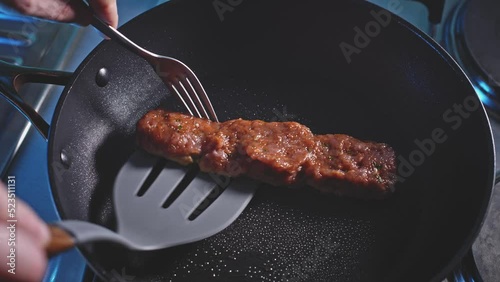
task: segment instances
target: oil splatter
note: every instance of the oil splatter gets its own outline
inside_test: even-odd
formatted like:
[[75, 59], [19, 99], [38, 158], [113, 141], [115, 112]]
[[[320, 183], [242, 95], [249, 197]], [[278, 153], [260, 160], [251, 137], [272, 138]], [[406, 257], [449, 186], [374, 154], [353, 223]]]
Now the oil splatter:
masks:
[[372, 233], [372, 227], [368, 221], [361, 219], [343, 218], [332, 220], [326, 215], [311, 214], [295, 208], [279, 206], [273, 202], [263, 202], [256, 206], [250, 206], [248, 212], [243, 213], [238, 220], [224, 231], [203, 242], [194, 250], [188, 253], [180, 260], [176, 264], [168, 281], [333, 281], [357, 281], [360, 277], [353, 277], [353, 273], [361, 273], [359, 258], [369, 247], [374, 239]]

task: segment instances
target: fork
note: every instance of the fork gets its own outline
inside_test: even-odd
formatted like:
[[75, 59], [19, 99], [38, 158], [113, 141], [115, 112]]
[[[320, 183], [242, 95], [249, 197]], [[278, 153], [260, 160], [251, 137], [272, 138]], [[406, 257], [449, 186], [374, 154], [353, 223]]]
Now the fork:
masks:
[[[100, 19], [94, 12], [92, 18], [91, 25], [108, 37], [112, 40], [116, 41], [129, 50], [145, 59], [153, 68], [156, 73], [167, 86], [170, 90], [174, 92], [191, 115], [195, 116], [208, 118], [214, 121], [219, 121], [211, 102], [198, 78], [190, 68], [182, 62], [174, 58], [160, 55], [147, 50], [138, 45], [114, 28]], [[87, 5], [90, 10], [92, 9]]]

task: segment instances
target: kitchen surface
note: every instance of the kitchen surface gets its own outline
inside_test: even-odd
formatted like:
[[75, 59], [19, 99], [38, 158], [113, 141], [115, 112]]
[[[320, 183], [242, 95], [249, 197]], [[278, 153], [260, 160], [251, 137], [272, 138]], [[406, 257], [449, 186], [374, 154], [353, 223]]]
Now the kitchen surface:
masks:
[[[500, 2], [493, 0], [473, 0], [469, 1], [455, 0], [430, 1], [390, 0], [370, 0], [375, 4], [388, 9], [411, 23], [432, 37], [452, 55], [465, 71], [488, 112], [497, 150], [500, 145]], [[72, 72], [104, 37], [91, 27], [82, 28], [77, 26], [43, 21], [21, 16], [6, 10], [0, 11], [0, 60], [15, 64]], [[47, 142], [27, 122], [22, 115], [18, 113], [4, 100], [0, 99], [0, 170], [2, 178], [15, 174], [18, 184], [17, 196], [24, 199], [48, 222], [60, 219], [51, 193], [47, 171]], [[500, 193], [494, 191], [487, 216], [482, 229], [473, 246], [473, 255], [483, 281], [490, 282], [498, 281], [500, 274], [500, 201]], [[76, 250], [72, 250], [51, 260], [45, 281], [99, 281], [88, 268], [82, 255]], [[50, 121], [63, 87], [33, 84], [22, 87], [21, 96], [38, 110], [46, 120]], [[119, 0], [120, 26], [137, 15], [165, 2], [164, 0]], [[133, 281], [133, 277], [129, 276], [124, 269], [117, 269], [112, 275], [119, 281]], [[482, 281], [461, 277], [457, 273], [456, 281]], [[497, 170], [500, 169], [500, 161], [497, 157]]]

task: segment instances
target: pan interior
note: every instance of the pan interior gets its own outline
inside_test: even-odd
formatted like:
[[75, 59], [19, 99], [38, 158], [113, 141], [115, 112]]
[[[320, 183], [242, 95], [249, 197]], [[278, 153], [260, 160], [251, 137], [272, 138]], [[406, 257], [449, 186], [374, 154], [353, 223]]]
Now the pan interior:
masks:
[[[375, 36], [348, 61], [340, 46], [343, 42], [355, 46], [356, 27], [365, 28], [380, 11], [373, 6], [350, 1], [321, 1], [313, 5], [286, 1], [259, 1], [243, 2], [225, 15], [222, 21], [211, 1], [193, 1], [186, 0], [166, 3], [124, 26], [123, 31], [138, 43], [153, 51], [180, 59], [195, 71], [206, 89], [221, 120], [240, 118], [273, 121], [295, 120], [309, 126], [315, 134], [344, 133], [362, 139], [388, 143], [396, 149], [399, 164], [409, 162], [393, 197], [383, 201], [368, 202], [322, 195], [306, 187], [296, 189], [262, 186], [243, 214], [229, 227], [220, 233], [200, 242], [154, 252], [133, 252], [105, 243], [88, 245], [81, 248], [98, 274], [110, 280], [123, 273], [139, 281], [371, 281], [429, 280], [450, 262], [476, 226], [484, 200], [490, 188], [488, 177], [492, 170], [491, 139], [482, 106], [470, 111], [465, 119], [452, 113], [447, 120], [442, 116], [456, 105], [477, 100], [465, 77], [418, 35], [408, 30], [395, 18]], [[116, 229], [111, 200], [113, 181], [119, 169], [135, 149], [134, 125], [146, 111], [158, 107], [180, 111], [184, 110], [146, 63], [113, 42], [105, 42], [98, 47], [79, 68], [72, 86], [67, 88], [58, 108], [52, 132], [49, 158], [51, 179], [57, 203], [63, 217], [91, 221]], [[101, 68], [108, 68], [110, 82], [102, 88], [94, 80]], [[429, 144], [438, 128], [447, 141], [422, 148], [419, 144]], [[422, 159], [412, 163], [416, 150]], [[66, 163], [60, 162], [62, 152]]]

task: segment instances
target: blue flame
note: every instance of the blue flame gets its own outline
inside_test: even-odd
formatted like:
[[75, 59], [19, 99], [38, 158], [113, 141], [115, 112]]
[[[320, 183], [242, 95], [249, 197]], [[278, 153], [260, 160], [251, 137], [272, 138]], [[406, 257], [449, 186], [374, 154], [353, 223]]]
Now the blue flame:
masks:
[[18, 40], [9, 38], [1, 37], [0, 38], [0, 45], [17, 46], [15, 47], [27, 46], [26, 41]]
[[477, 82], [479, 87], [483, 90], [489, 94], [494, 94], [495, 92], [486, 82], [482, 80], [478, 80]]

